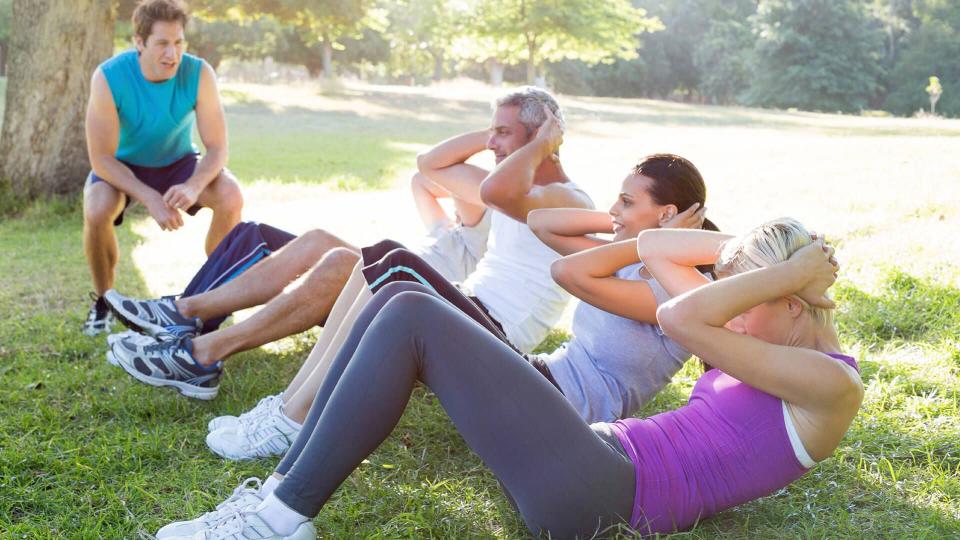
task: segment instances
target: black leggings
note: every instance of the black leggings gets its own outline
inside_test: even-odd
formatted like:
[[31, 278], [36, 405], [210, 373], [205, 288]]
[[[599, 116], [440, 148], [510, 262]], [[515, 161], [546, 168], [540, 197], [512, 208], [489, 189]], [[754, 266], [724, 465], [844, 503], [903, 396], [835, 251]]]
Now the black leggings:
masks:
[[517, 353], [426, 287], [411, 282], [386, 285], [361, 312], [322, 384], [300, 434], [276, 470], [285, 476], [274, 495], [302, 515], [315, 516], [345, 478], [390, 435], [403, 413], [413, 388], [419, 380], [432, 390], [468, 445], [481, 457], [507, 489], [530, 531], [536, 535], [548, 533], [556, 537], [590, 536], [614, 524], [630, 521], [635, 487], [634, 466], [619, 447], [590, 428], [559, 392]]

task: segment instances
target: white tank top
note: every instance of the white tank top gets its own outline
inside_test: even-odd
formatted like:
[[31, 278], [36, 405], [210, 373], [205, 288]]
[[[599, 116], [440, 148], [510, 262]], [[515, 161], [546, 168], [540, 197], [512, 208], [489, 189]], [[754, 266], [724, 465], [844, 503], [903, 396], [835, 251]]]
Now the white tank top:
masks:
[[[493, 211], [491, 229], [486, 253], [477, 265], [476, 269], [463, 284], [464, 288], [479, 299], [497, 321], [501, 324], [508, 339], [523, 352], [530, 352], [544, 339], [549, 331], [559, 320], [570, 295], [554, 282], [550, 274], [550, 265], [560, 255], [540, 241], [526, 224], [513, 219], [498, 211]], [[583, 192], [572, 183], [565, 183], [571, 189]]]

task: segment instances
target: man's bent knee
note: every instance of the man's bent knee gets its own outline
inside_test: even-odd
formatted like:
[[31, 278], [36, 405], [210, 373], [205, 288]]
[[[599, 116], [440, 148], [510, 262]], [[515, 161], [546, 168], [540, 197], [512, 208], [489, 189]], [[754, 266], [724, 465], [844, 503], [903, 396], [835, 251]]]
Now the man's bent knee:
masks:
[[112, 223], [122, 210], [124, 195], [110, 185], [103, 182], [86, 186], [84, 191], [83, 208], [84, 220], [86, 224], [96, 226]]
[[240, 215], [244, 202], [241, 188], [233, 175], [224, 169], [205, 189], [200, 202], [205, 206], [207, 206], [217, 213], [224, 213]]

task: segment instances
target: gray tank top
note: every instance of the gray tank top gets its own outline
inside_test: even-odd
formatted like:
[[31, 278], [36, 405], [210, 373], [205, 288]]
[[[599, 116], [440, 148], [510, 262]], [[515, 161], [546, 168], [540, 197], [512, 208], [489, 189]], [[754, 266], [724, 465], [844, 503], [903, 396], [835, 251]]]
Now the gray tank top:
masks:
[[[691, 355], [665, 335], [657, 325], [640, 322], [609, 313], [581, 301], [575, 309], [572, 326], [573, 338], [551, 354], [542, 357], [565, 395], [587, 422], [608, 422], [631, 415], [669, 383], [672, 377]], [[671, 297], [654, 279], [645, 279], [640, 273], [642, 262], [620, 269], [615, 275], [621, 279], [644, 280], [650, 287], [659, 305]]]

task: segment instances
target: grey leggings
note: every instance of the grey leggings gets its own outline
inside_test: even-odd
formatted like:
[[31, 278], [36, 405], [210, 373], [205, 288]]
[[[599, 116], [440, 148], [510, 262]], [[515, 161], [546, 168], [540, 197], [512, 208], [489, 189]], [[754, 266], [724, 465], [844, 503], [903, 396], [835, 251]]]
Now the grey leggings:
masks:
[[634, 466], [617, 445], [593, 430], [557, 390], [520, 355], [454, 307], [419, 284], [397, 282], [384, 287], [363, 310], [331, 366], [298, 437], [276, 470], [285, 477], [274, 493], [281, 501], [305, 516], [315, 516], [345, 478], [389, 436], [399, 420], [418, 380], [432, 390], [470, 448], [478, 454], [504, 485], [532, 534], [563, 538], [590, 537], [612, 525], [630, 520], [635, 488]]

